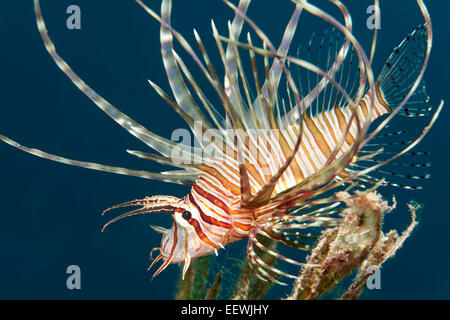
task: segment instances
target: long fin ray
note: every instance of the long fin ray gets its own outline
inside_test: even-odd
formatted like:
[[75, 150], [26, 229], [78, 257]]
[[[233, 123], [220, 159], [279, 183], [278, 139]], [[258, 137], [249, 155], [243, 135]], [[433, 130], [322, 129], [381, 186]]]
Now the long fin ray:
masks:
[[47, 50], [57, 65], [84, 94], [89, 98], [102, 110], [130, 133], [157, 151], [166, 156], [170, 155], [172, 149], [175, 145], [175, 143], [159, 136], [153, 133], [145, 128], [117, 109], [87, 85], [71, 68], [59, 55], [56, 51], [55, 46], [48, 34], [48, 32], [41, 11], [39, 0], [34, 0], [34, 5], [37, 23], [39, 30]]
[[[238, 83], [238, 71], [237, 73], [238, 64], [237, 60], [238, 58], [235, 53], [235, 51], [231, 43], [227, 45], [225, 56], [227, 68], [234, 83]], [[229, 31], [230, 38], [238, 39], [241, 33], [243, 27], [244, 21], [240, 15], [236, 13], [235, 15]], [[226, 94], [229, 96], [233, 104], [237, 104], [237, 101], [234, 101], [234, 98], [232, 94], [232, 90], [230, 87], [231, 84], [228, 77], [224, 77], [224, 85]], [[238, 7], [242, 12], [246, 12], [250, 4], [251, 0], [240, 0], [238, 6]]]
[[[201, 122], [202, 129], [207, 130], [213, 128], [211, 124], [193, 98], [184, 81], [173, 53], [173, 39], [172, 30], [168, 28], [171, 26], [170, 20], [172, 3], [170, 0], [162, 1], [161, 8], [161, 19], [164, 23], [161, 24], [161, 29], [160, 33], [161, 41], [161, 50], [164, 64], [169, 82], [176, 100], [182, 109], [194, 119]], [[193, 127], [192, 130], [196, 136], [203, 134], [196, 132]], [[203, 142], [200, 138], [200, 143], [204, 143]]]
[[[287, 55], [293, 39], [298, 23], [302, 10], [301, 6], [297, 4], [288, 24], [285, 30], [281, 43], [277, 52], [281, 56], [285, 56]], [[270, 70], [271, 78], [271, 85], [275, 93], [278, 91], [278, 87], [283, 71], [280, 65], [285, 62], [278, 59], [275, 59], [272, 65]], [[262, 88], [262, 92], [266, 99], [269, 99], [268, 92], [268, 88], [269, 84], [267, 78]], [[276, 96], [271, 101], [272, 105], [274, 104], [274, 100], [276, 100]]]
[[47, 153], [37, 149], [26, 147], [7, 137], [0, 134], [0, 139], [6, 143], [25, 152], [32, 154], [36, 156], [54, 161], [84, 168], [131, 176], [179, 184], [190, 185], [197, 179], [197, 176], [173, 176], [173, 177], [159, 173], [154, 173], [141, 170], [135, 170], [124, 168], [82, 161], [78, 161]]

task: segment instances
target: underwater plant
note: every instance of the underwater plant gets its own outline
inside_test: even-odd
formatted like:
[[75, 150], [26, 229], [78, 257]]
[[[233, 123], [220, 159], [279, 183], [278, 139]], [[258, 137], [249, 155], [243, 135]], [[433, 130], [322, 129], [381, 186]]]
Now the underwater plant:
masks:
[[[172, 0], [162, 0], [160, 15], [140, 1], [135, 1], [160, 24], [161, 54], [173, 97], [150, 80], [150, 86], [186, 121], [200, 147], [192, 147], [169, 140], [157, 135], [118, 110], [83, 81], [57, 52], [47, 30], [38, 0], [34, 0], [37, 24], [46, 48], [57, 65], [92, 102], [129, 132], [159, 154], [128, 150], [131, 155], [180, 169], [157, 173], [73, 160], [24, 146], [0, 134], [0, 139], [17, 148], [40, 157], [80, 167], [191, 186], [189, 194], [182, 198], [164, 195], [154, 195], [116, 205], [102, 212], [109, 215], [114, 210], [133, 206], [139, 208], [117, 215], [102, 228], [126, 217], [156, 212], [169, 212], [173, 220], [172, 228], [152, 227], [162, 235], [161, 245], [150, 252], [160, 251], [149, 267], [162, 263], [153, 275], [156, 276], [171, 264], [184, 263], [178, 298], [217, 298], [221, 290], [222, 273], [218, 272], [210, 286], [205, 283], [208, 273], [208, 257], [233, 242], [247, 238], [246, 259], [231, 298], [254, 299], [263, 297], [272, 284], [282, 285], [294, 280], [291, 299], [315, 299], [328, 292], [341, 280], [358, 268], [355, 281], [342, 298], [357, 298], [374, 266], [379, 267], [399, 249], [416, 224], [415, 207], [410, 207], [413, 217], [412, 225], [400, 236], [394, 230], [384, 234], [381, 227], [384, 214], [392, 210], [375, 190], [383, 185], [418, 190], [421, 186], [398, 183], [394, 179], [421, 180], [428, 175], [396, 174], [388, 181], [386, 172], [380, 169], [406, 154], [420, 142], [434, 124], [443, 106], [443, 101], [433, 114], [422, 80], [432, 47], [432, 24], [423, 0], [416, 0], [426, 22], [418, 27], [395, 49], [376, 78], [371, 68], [378, 36], [375, 28], [370, 55], [366, 53], [352, 32], [352, 19], [344, 5], [338, 0], [330, 0], [342, 13], [344, 24], [308, 1], [294, 0], [292, 13], [278, 48], [247, 14], [251, 0], [240, 0], [237, 6], [226, 0], [222, 0], [234, 13], [233, 21], [228, 24], [228, 36], [221, 35], [212, 21], [212, 32], [221, 60], [213, 62], [198, 33], [194, 31], [198, 51], [171, 25]], [[292, 55], [290, 50], [301, 15], [308, 12], [335, 27], [316, 42], [311, 40], [305, 50]], [[399, 136], [400, 132], [386, 132], [388, 123], [397, 115], [404, 117], [430, 117], [428, 124], [418, 136], [408, 143], [373, 143], [374, 139]], [[217, 96], [220, 105], [213, 104], [173, 45], [175, 39], [198, 68]], [[251, 29], [244, 41], [241, 35], [244, 25]], [[219, 66], [223, 71], [223, 81], [219, 75]]]

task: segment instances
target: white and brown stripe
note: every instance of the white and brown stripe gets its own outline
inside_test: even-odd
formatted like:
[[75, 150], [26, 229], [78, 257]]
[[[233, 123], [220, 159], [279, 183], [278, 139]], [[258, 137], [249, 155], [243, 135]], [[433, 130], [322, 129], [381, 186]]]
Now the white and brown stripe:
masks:
[[[247, 236], [255, 216], [254, 211], [241, 208], [240, 180], [236, 151], [232, 161], [221, 161], [217, 159], [202, 167], [203, 173], [192, 189], [188, 197], [191, 203], [195, 205], [201, 213], [206, 225], [215, 226], [221, 238], [226, 240], [223, 244], [243, 238]], [[306, 179], [324, 167], [342, 137], [351, 118], [352, 112], [348, 106], [342, 107], [337, 106], [312, 117], [305, 117], [303, 124], [303, 135], [299, 149], [290, 165], [280, 178], [274, 190], [274, 195], [282, 192]], [[290, 155], [293, 149], [299, 133], [298, 127], [293, 125], [280, 129], [277, 135], [260, 134], [257, 139], [250, 139], [251, 142], [258, 141], [259, 145], [252, 149], [262, 154], [254, 154], [246, 157], [246, 165], [252, 192], [255, 195], [260, 189], [277, 171]], [[381, 91], [377, 85], [377, 94], [372, 114], [372, 121], [382, 115], [391, 111], [384, 99]], [[355, 140], [357, 129], [357, 121], [353, 120], [344, 143], [337, 154], [337, 158], [344, 154], [351, 146]], [[361, 123], [365, 122], [369, 115], [370, 94], [366, 93], [360, 103], [357, 110], [357, 114]], [[229, 154], [227, 160], [231, 160]]]

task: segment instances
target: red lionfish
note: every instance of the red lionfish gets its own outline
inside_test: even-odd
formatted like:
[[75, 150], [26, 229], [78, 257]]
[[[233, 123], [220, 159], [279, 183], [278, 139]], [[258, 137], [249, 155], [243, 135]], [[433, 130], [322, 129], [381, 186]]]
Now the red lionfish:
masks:
[[[422, 0], [417, 1], [426, 23], [420, 26], [397, 47], [386, 62], [379, 76], [375, 79], [371, 67], [377, 40], [375, 28], [369, 57], [352, 33], [352, 20], [345, 6], [338, 0], [329, 0], [342, 14], [346, 23], [342, 24], [332, 16], [305, 0], [292, 0], [295, 7], [277, 49], [266, 35], [246, 14], [251, 0], [240, 0], [237, 6], [226, 0], [222, 0], [234, 13], [234, 20], [228, 23], [229, 37], [221, 36], [212, 21], [213, 35], [221, 58], [225, 75], [222, 82], [198, 33], [194, 30], [200, 56], [171, 24], [172, 0], [162, 0], [160, 15], [138, 0], [138, 4], [159, 22], [162, 58], [174, 99], [150, 80], [150, 85], [187, 123], [200, 144], [201, 150], [183, 147], [148, 130], [118, 110], [87, 85], [58, 54], [46, 28], [38, 0], [34, 0], [38, 28], [46, 48], [57, 65], [83, 93], [116, 122], [159, 154], [127, 151], [138, 157], [181, 169], [155, 173], [68, 159], [24, 146], [2, 135], [0, 139], [17, 148], [40, 157], [80, 167], [192, 186], [190, 193], [182, 199], [171, 196], [153, 196], [116, 205], [104, 211], [131, 206], [139, 206], [136, 210], [119, 215], [104, 226], [126, 217], [154, 212], [170, 212], [173, 220], [172, 228], [152, 227], [163, 235], [158, 254], [150, 267], [160, 260], [164, 261], [154, 277], [172, 263], [184, 262], [183, 279], [193, 258], [211, 254], [230, 243], [248, 237], [247, 254], [248, 264], [259, 278], [280, 283], [279, 276], [295, 278], [292, 274], [267, 263], [262, 254], [278, 259], [288, 264], [301, 267], [306, 265], [269, 245], [261, 239], [267, 238], [294, 248], [308, 250], [309, 246], [304, 242], [312, 234], [301, 231], [307, 228], [337, 226], [340, 220], [337, 216], [339, 201], [334, 192], [338, 188], [350, 189], [369, 185], [371, 190], [383, 185], [390, 185], [412, 189], [420, 188], [386, 181], [387, 173], [378, 168], [411, 151], [427, 133], [436, 120], [443, 106], [442, 101], [429, 122], [416, 140], [395, 143], [403, 148], [397, 152], [385, 151], [389, 144], [373, 143], [373, 139], [383, 136], [394, 136], [400, 132], [380, 134], [396, 114], [408, 117], [427, 115], [430, 110], [422, 79], [430, 54], [432, 42], [431, 20]], [[325, 63], [310, 63], [312, 53], [306, 59], [288, 54], [300, 17], [306, 11], [334, 26], [330, 34], [319, 40]], [[174, 48], [174, 38], [198, 67], [217, 94], [225, 114], [224, 118], [214, 107]], [[249, 32], [245, 41], [239, 40], [246, 23], [264, 45], [254, 45]], [[251, 64], [253, 82], [250, 86], [242, 56], [244, 50]], [[299, 75], [296, 82], [293, 77], [295, 69], [307, 71], [308, 76]], [[369, 126], [382, 115], [384, 120], [371, 131]], [[259, 72], [257, 57], [264, 60], [264, 72]], [[428, 177], [393, 174], [404, 178], [418, 179]], [[312, 52], [312, 39], [305, 52]], [[208, 132], [213, 132], [217, 139], [208, 138]], [[375, 7], [379, 10], [378, 1], [374, 0]], [[260, 82], [261, 73], [265, 80]]]

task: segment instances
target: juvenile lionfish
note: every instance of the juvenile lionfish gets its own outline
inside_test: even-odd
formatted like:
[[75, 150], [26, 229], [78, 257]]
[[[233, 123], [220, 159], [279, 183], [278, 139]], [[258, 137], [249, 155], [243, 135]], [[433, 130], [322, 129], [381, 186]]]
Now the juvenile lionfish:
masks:
[[[249, 265], [260, 278], [281, 283], [279, 276], [293, 278], [292, 274], [264, 261], [267, 256], [301, 267], [305, 264], [283, 253], [262, 239], [268, 239], [297, 249], [308, 250], [307, 240], [312, 237], [307, 228], [339, 225], [339, 200], [335, 195], [336, 190], [347, 190], [364, 187], [371, 190], [384, 185], [415, 189], [420, 187], [390, 182], [383, 177], [388, 173], [378, 169], [410, 151], [428, 132], [444, 106], [442, 101], [421, 134], [414, 141], [385, 144], [372, 142], [373, 138], [395, 136], [401, 132], [380, 133], [397, 113], [404, 117], [425, 116], [431, 111], [422, 80], [429, 58], [432, 42], [431, 20], [422, 0], [417, 1], [426, 23], [418, 27], [393, 51], [376, 80], [371, 67], [378, 35], [375, 28], [370, 56], [366, 54], [352, 33], [352, 20], [345, 6], [338, 0], [329, 1], [343, 13], [345, 25], [306, 0], [292, 0], [295, 6], [278, 48], [246, 14], [251, 0], [240, 0], [237, 6], [226, 0], [221, 0], [234, 11], [234, 20], [228, 24], [229, 37], [221, 36], [212, 21], [212, 28], [225, 76], [221, 81], [202, 41], [194, 29], [195, 37], [201, 53], [200, 57], [186, 40], [170, 24], [172, 0], [162, 0], [161, 16], [140, 1], [136, 0], [161, 25], [160, 34], [162, 58], [174, 99], [150, 80], [150, 85], [187, 123], [200, 144], [200, 148], [189, 148], [154, 134], [118, 110], [87, 85], [58, 54], [48, 34], [38, 0], [34, 0], [37, 25], [47, 50], [57, 65], [83, 93], [116, 122], [159, 154], [127, 151], [135, 156], [182, 169], [156, 173], [72, 160], [26, 147], [0, 134], [0, 139], [17, 148], [40, 157], [80, 167], [192, 186], [190, 193], [182, 199], [171, 196], [152, 196], [116, 205], [104, 211], [132, 206], [141, 208], [117, 216], [103, 227], [126, 217], [154, 212], [170, 212], [173, 220], [172, 228], [153, 227], [163, 235], [159, 252], [150, 267], [162, 258], [163, 262], [154, 277], [172, 263], [184, 262], [183, 279], [193, 258], [211, 254], [230, 243], [248, 237], [247, 256]], [[320, 40], [320, 52], [328, 52], [317, 58], [317, 63], [311, 63], [314, 49], [313, 39], [306, 48], [307, 59], [302, 59], [302, 54], [290, 55], [289, 51], [302, 12], [308, 12], [324, 20], [335, 28]], [[174, 48], [174, 37], [192, 59], [215, 91], [223, 108], [224, 118], [214, 107]], [[262, 42], [262, 46], [254, 45], [249, 32], [245, 41], [240, 40], [244, 24], [248, 25]], [[242, 56], [243, 51], [251, 63], [252, 83], [247, 76], [248, 72]], [[392, 173], [401, 178], [418, 179], [426, 177]], [[399, 152], [388, 151], [385, 146], [400, 145]], [[369, 130], [370, 125], [381, 116], [380, 124]], [[261, 58], [265, 63], [259, 67], [257, 58]]]

